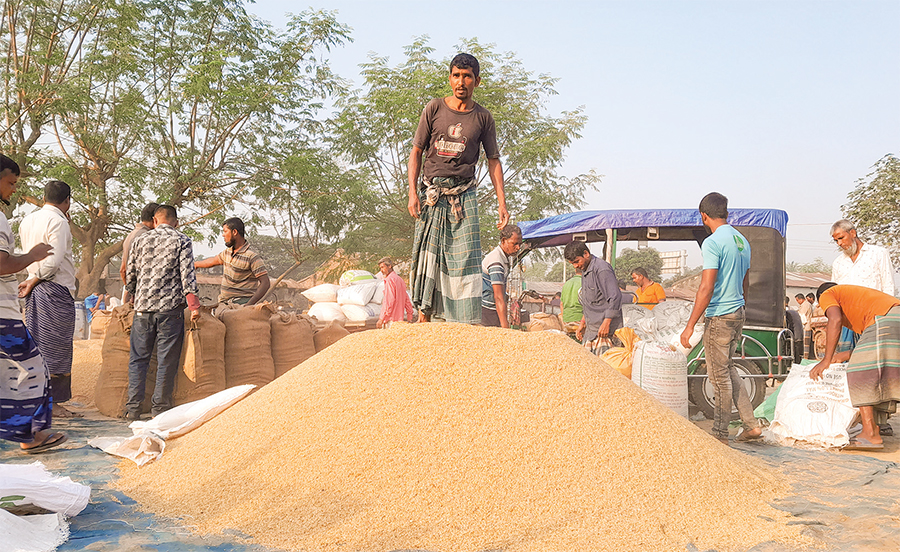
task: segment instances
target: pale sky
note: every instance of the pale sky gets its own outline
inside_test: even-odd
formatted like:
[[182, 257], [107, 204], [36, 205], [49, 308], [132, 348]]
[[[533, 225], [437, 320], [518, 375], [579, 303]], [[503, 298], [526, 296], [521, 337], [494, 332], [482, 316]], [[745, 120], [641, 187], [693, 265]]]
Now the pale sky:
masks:
[[299, 12], [309, 7], [336, 11], [338, 20], [352, 28], [353, 41], [328, 55], [333, 70], [360, 87], [359, 67], [371, 52], [388, 57], [392, 66], [403, 61], [403, 47], [425, 33], [439, 58], [452, 57], [461, 38], [475, 38], [502, 51], [514, 52], [528, 70], [558, 77], [557, 95], [547, 106], [552, 115], [584, 105], [588, 121], [582, 137], [569, 150], [561, 174], [571, 177], [593, 168], [604, 176], [599, 192], [588, 195], [586, 209], [645, 208], [694, 208], [708, 191], [725, 193], [732, 207], [781, 208], [789, 213], [787, 261], [809, 262], [820, 256], [830, 265], [837, 252], [827, 233], [855, 185], [885, 153], [898, 154], [900, 141], [900, 0], [810, 1], [574, 1], [488, 0], [450, 3], [340, 0], [299, 3], [280, 0], [259, 0], [247, 10], [283, 28], [287, 12]]

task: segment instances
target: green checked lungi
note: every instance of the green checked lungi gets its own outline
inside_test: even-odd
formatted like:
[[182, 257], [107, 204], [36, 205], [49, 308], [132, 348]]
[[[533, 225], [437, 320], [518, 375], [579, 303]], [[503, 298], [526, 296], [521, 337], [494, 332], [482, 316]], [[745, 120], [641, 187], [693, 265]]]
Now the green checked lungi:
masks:
[[900, 397], [900, 306], [894, 306], [886, 315], [875, 317], [875, 322], [863, 331], [849, 361], [846, 372], [851, 402], [854, 407], [865, 406], [874, 406], [876, 423], [883, 423], [887, 419], [887, 415], [896, 411], [896, 404]]
[[[476, 189], [472, 187], [456, 196], [441, 195], [432, 206], [424, 201], [424, 190], [419, 190], [422, 209], [415, 228], [411, 274], [412, 302], [416, 309], [432, 316], [450, 322], [481, 323], [481, 295], [482, 291], [480, 230]], [[450, 197], [458, 198], [462, 210], [462, 220], [457, 220]], [[435, 182], [445, 179], [434, 178]]]

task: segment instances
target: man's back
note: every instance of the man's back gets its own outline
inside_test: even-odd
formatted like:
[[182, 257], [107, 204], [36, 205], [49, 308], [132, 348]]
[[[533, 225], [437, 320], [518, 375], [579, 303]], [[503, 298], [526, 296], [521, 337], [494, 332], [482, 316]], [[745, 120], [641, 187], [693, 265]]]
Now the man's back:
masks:
[[709, 305], [706, 311], [706, 316], [718, 316], [733, 312], [744, 305], [743, 282], [750, 265], [751, 253], [749, 243], [743, 235], [729, 225], [723, 224], [702, 243], [703, 270], [717, 270], [715, 285]]
[[582, 283], [582, 279], [581, 275], [576, 275], [565, 282], [562, 289], [561, 296], [561, 302], [563, 310], [563, 320], [565, 323], [574, 322], [579, 322], [583, 315], [582, 307], [578, 296]]
[[129, 292], [134, 294], [135, 311], [167, 311], [185, 307], [185, 293], [198, 293], [193, 263], [191, 239], [165, 223], [156, 228], [139, 236], [132, 244], [132, 250], [129, 255], [126, 286]]

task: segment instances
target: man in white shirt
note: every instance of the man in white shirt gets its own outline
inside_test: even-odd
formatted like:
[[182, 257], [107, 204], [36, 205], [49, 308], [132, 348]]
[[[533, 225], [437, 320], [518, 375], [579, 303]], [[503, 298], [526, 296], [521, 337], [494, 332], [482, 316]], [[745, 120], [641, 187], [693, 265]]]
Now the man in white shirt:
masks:
[[28, 280], [19, 285], [19, 295], [26, 298], [26, 326], [33, 337], [50, 371], [50, 385], [54, 406], [53, 415], [57, 417], [72, 417], [77, 415], [60, 405], [71, 398], [71, 374], [75, 317], [74, 297], [76, 286], [75, 268], [72, 252], [72, 235], [69, 226], [68, 212], [71, 201], [71, 189], [66, 183], [54, 180], [47, 183], [44, 189], [44, 207], [26, 216], [20, 225], [19, 234], [23, 249], [28, 250], [41, 242], [52, 246], [52, 252], [46, 259], [28, 266]]

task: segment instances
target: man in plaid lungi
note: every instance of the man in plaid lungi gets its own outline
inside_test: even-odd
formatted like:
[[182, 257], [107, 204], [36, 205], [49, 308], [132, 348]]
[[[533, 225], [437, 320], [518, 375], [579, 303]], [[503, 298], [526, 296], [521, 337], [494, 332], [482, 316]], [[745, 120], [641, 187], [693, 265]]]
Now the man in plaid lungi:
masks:
[[[473, 100], [474, 89], [480, 84], [478, 60], [468, 54], [459, 54], [451, 61], [449, 80], [453, 95], [432, 100], [424, 109], [415, 135], [408, 165], [409, 198], [408, 207], [410, 215], [416, 218], [411, 275], [413, 305], [420, 311], [420, 321], [428, 321], [432, 316], [454, 322], [477, 323], [481, 322], [481, 247], [475, 172], [482, 145], [488, 161], [488, 171], [498, 199], [499, 228], [504, 228], [510, 219], [506, 208], [502, 168], [493, 117], [488, 111]], [[419, 183], [419, 176], [424, 173], [423, 181]]]

